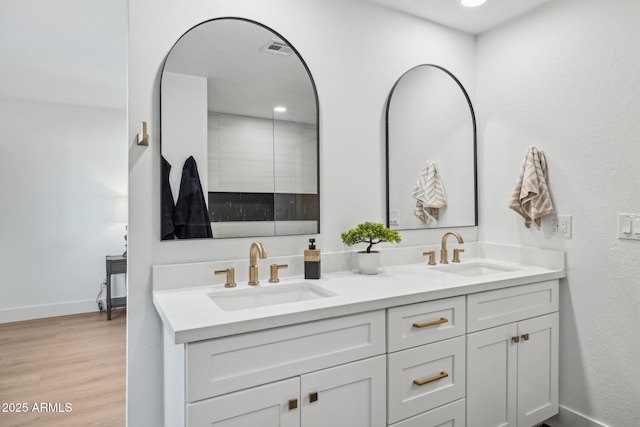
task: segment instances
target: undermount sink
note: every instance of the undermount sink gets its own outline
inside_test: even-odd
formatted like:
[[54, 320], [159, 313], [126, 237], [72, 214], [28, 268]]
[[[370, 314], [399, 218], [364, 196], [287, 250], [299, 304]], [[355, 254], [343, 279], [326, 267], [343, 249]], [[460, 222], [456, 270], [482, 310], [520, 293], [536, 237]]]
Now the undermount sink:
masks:
[[337, 294], [310, 283], [304, 282], [291, 283], [274, 285], [268, 285], [247, 289], [238, 290], [234, 289], [211, 293], [207, 294], [218, 307], [225, 311], [235, 311], [270, 306], [313, 300], [327, 297], [336, 296]]
[[445, 266], [435, 267], [432, 269], [439, 271], [470, 277], [488, 275], [514, 271], [519, 269], [500, 265], [481, 262], [475, 262], [477, 263], [459, 264], [450, 264]]

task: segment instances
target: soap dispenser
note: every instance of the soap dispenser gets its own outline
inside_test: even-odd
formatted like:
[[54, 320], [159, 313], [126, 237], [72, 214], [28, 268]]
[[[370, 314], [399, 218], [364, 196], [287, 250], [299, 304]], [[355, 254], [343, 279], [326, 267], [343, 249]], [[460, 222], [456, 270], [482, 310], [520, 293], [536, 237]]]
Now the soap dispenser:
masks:
[[304, 251], [304, 261], [305, 279], [320, 279], [321, 272], [320, 259], [320, 251], [316, 248], [315, 243], [315, 239], [311, 238], [309, 241], [309, 249]]

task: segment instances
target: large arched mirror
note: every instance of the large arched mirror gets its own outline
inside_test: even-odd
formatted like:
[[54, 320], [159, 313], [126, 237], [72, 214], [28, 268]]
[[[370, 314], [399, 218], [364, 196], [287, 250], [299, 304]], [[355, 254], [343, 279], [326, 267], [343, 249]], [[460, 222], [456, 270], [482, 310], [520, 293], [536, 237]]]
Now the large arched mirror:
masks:
[[387, 150], [387, 222], [389, 227], [396, 230], [472, 226], [477, 226], [476, 128], [474, 111], [468, 95], [461, 83], [453, 74], [439, 66], [426, 64], [414, 67], [401, 76], [392, 89], [388, 100], [386, 114]]
[[281, 35], [259, 23], [239, 18], [222, 18], [204, 22], [192, 28], [179, 39], [168, 54], [162, 73], [161, 84], [162, 220], [162, 240], [209, 237], [208, 225], [213, 238], [303, 234], [319, 233], [319, 163], [318, 101], [315, 85], [309, 70], [295, 48]]

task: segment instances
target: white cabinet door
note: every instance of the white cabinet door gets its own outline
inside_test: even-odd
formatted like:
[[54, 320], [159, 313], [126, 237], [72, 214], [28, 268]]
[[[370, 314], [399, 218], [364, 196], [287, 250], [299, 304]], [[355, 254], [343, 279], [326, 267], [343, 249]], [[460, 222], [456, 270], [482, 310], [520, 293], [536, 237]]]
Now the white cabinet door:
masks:
[[467, 335], [467, 426], [472, 427], [515, 427], [517, 420], [516, 407], [517, 377], [517, 344], [511, 338], [518, 336], [518, 330], [516, 322]]
[[[187, 405], [187, 426], [192, 427], [300, 427], [300, 406], [299, 402], [300, 384], [300, 378], [294, 378], [245, 390]], [[290, 399], [292, 402], [291, 409], [289, 403]]]
[[559, 321], [558, 313], [552, 314], [523, 321], [518, 324], [519, 333], [521, 338], [518, 347], [518, 426], [523, 427], [534, 426], [558, 413], [558, 357], [559, 337], [558, 333]]
[[558, 413], [558, 312], [538, 317], [474, 333], [467, 336], [467, 422], [470, 427], [531, 427]]
[[301, 426], [309, 427], [386, 427], [386, 364], [385, 355], [339, 366], [301, 376], [301, 397], [302, 409]]

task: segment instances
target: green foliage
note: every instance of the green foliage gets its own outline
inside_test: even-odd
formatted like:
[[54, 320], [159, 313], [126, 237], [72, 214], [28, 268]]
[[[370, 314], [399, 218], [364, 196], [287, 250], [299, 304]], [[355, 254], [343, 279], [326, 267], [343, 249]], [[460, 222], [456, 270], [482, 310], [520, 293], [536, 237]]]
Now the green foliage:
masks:
[[379, 223], [365, 222], [348, 231], [341, 234], [341, 239], [345, 245], [350, 246], [360, 243], [369, 243], [366, 252], [371, 252], [372, 245], [384, 242], [394, 243], [398, 243], [402, 240], [400, 234], [396, 231], [391, 230]]

